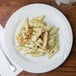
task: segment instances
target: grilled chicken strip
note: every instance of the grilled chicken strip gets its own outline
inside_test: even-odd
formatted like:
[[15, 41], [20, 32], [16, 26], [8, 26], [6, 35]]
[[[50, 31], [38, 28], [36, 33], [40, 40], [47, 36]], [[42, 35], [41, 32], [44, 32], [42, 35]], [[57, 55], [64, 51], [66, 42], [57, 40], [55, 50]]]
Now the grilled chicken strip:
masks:
[[32, 27], [28, 27], [28, 29], [25, 35], [24, 40], [25, 42], [29, 40], [31, 36], [33, 29], [32, 31]]
[[43, 41], [44, 41], [43, 44], [43, 50], [46, 50], [47, 49], [48, 37], [48, 33], [49, 32], [45, 31]]
[[34, 41], [36, 41], [41, 35], [44, 31], [43, 29], [39, 31], [35, 36]]
[[23, 43], [24, 41], [25, 40], [21, 37], [18, 36], [16, 37], [19, 44], [21, 45], [25, 44]]
[[30, 38], [32, 33], [32, 27], [28, 27], [28, 29], [25, 35], [25, 37], [19, 36], [17, 36], [17, 40], [20, 45], [24, 45]]

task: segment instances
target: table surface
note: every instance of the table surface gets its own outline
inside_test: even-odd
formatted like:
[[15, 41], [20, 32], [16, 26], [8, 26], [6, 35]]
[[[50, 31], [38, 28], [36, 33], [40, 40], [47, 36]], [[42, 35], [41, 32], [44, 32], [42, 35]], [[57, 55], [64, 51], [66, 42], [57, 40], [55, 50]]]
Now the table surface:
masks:
[[41, 74], [37, 74], [29, 73], [24, 71], [17, 75], [20, 76], [76, 76], [76, 3], [71, 6], [57, 6], [54, 1], [55, 0], [0, 0], [0, 22], [3, 26], [4, 28], [5, 26], [5, 25], [10, 16], [18, 9], [21, 7], [31, 3], [38, 3], [36, 2], [45, 3], [51, 5], [57, 8], [64, 13], [64, 14], [68, 19], [70, 21], [73, 32], [74, 38], [72, 50], [70, 55], [67, 59], [61, 66], [54, 70], [50, 72]]

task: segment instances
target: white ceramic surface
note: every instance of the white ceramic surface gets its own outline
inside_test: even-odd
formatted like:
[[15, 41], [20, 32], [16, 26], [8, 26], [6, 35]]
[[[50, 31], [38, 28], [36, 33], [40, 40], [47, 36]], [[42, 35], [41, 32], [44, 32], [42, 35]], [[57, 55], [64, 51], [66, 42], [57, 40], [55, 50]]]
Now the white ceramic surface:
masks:
[[62, 2], [62, 4], [67, 4], [68, 5], [69, 4], [70, 5], [75, 2], [76, 2], [76, 0], [55, 0], [55, 1], [59, 6]]
[[[23, 68], [22, 70], [19, 66], [15, 65], [17, 69], [14, 73], [13, 71], [12, 73], [11, 68], [9, 65], [9, 64], [2, 51], [3, 51], [1, 48], [4, 48], [5, 52], [7, 50], [5, 48], [1, 46], [3, 44], [1, 44], [3, 41], [3, 36], [2, 35], [4, 34], [4, 30], [2, 26], [3, 25], [0, 25], [0, 76], [15, 76], [23, 70]], [[7, 54], [7, 53], [6, 52], [6, 54]]]
[[[65, 16], [58, 10], [55, 8], [51, 6], [45, 4], [35, 3], [37, 4], [33, 4], [27, 5], [21, 8], [14, 13], [9, 19], [7, 23], [5, 28], [4, 39], [5, 46], [7, 49], [6, 53], [7, 51], [9, 54], [9, 58], [16, 64], [26, 71], [34, 73], [42, 73], [47, 72], [53, 70], [62, 64], [68, 56], [71, 50], [73, 40], [72, 31], [69, 23]], [[45, 20], [47, 23], [47, 24], [51, 25], [49, 24], [59, 27], [59, 38], [60, 48], [59, 52], [52, 57], [53, 58], [48, 59], [47, 56], [40, 57], [36, 58], [32, 58], [32, 57], [25, 56], [25, 58], [22, 57], [15, 49], [14, 40], [14, 36], [16, 29], [19, 25], [22, 20], [26, 17], [30, 18], [29, 19], [36, 16], [40, 16], [41, 15], [45, 15]]]

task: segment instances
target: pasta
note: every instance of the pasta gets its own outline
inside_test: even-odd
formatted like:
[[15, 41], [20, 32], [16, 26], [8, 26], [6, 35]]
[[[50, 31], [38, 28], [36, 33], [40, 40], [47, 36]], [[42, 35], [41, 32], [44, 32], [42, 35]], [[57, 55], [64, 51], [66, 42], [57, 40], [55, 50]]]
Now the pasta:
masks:
[[59, 28], [55, 27], [56, 26], [51, 26], [47, 25], [45, 21], [44, 20], [45, 17], [43, 16], [38, 16], [36, 17], [35, 17], [30, 20], [27, 18], [26, 17], [23, 21], [23, 23], [20, 28], [16, 33], [16, 34], [15, 38], [17, 43], [16, 46], [16, 50], [20, 51], [22, 54], [26, 55], [30, 55], [34, 57], [36, 57], [43, 56], [47, 54], [48, 56], [48, 58], [50, 58], [59, 51], [59, 45], [58, 34]]

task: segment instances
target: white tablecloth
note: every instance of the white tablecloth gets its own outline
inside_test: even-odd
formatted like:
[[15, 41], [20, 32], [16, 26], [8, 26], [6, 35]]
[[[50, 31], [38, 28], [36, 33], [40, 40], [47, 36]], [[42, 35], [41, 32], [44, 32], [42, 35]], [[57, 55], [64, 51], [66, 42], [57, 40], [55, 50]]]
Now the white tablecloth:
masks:
[[[0, 49], [0, 76], [15, 76], [20, 72], [23, 70], [21, 68], [17, 66], [17, 71], [16, 72], [12, 72], [10, 66], [9, 68], [9, 64], [7, 60], [3, 54], [1, 48]], [[0, 27], [0, 36], [1, 36], [1, 34], [4, 29], [3, 30], [1, 24]], [[0, 38], [1, 38], [1, 37], [0, 37]]]

